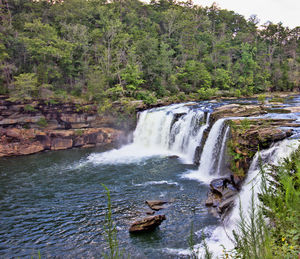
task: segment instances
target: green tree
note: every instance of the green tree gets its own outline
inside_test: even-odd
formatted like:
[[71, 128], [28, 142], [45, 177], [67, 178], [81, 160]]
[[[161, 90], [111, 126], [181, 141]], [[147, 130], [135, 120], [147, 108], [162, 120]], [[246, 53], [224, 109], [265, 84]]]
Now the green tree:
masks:
[[138, 87], [145, 82], [143, 81], [145, 80], [141, 79], [142, 73], [140, 70], [138, 65], [128, 64], [124, 70], [121, 74], [121, 77], [124, 82], [127, 93], [130, 96], [134, 95], [134, 93], [138, 88]]
[[220, 89], [223, 90], [229, 90], [233, 83], [231, 77], [230, 72], [226, 70], [219, 68], [217, 70], [216, 68], [214, 79], [214, 85]]
[[204, 64], [196, 61], [195, 60], [191, 60], [186, 62], [185, 66], [183, 68], [179, 68], [179, 72], [177, 73], [178, 87], [184, 91], [187, 92], [195, 91], [198, 88], [210, 88], [212, 83], [211, 75], [210, 74], [207, 70]]
[[26, 99], [29, 100], [37, 96], [38, 86], [37, 78], [36, 74], [32, 73], [24, 73], [14, 77], [14, 83], [10, 90], [10, 95], [12, 100], [22, 100]]

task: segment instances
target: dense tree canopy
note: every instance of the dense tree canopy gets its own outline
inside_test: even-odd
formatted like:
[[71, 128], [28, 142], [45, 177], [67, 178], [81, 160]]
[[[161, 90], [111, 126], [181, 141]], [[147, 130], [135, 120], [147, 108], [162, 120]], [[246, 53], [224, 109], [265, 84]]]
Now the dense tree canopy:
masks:
[[26, 98], [43, 96], [44, 89], [48, 95], [70, 95], [83, 97], [89, 100], [102, 100], [106, 98], [116, 99], [123, 96], [137, 99], [150, 100], [180, 93], [185, 95], [219, 89], [224, 91], [248, 94], [266, 91], [297, 90], [300, 86], [300, 27], [291, 29], [278, 24], [267, 23], [259, 29], [257, 17], [253, 16], [248, 20], [232, 11], [223, 10], [214, 5], [209, 8], [196, 7], [190, 2], [183, 3], [170, 0], [153, 0], [149, 5], [136, 0], [112, 1], [98, 0], [31, 1], [27, 0], [0, 0], [1, 9], [0, 50], [0, 93], [20, 98]]

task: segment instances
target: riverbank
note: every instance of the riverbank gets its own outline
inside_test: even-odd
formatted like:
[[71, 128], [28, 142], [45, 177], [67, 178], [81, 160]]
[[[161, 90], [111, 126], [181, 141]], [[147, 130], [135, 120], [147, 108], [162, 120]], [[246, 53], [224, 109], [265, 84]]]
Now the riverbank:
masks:
[[48, 150], [58, 150], [83, 147], [102, 146], [114, 143], [116, 144], [121, 143], [126, 140], [126, 135], [128, 128], [133, 127], [133, 122], [129, 121], [119, 123], [118, 119], [110, 115], [99, 115], [98, 108], [94, 103], [64, 103], [60, 102], [39, 100], [35, 101], [15, 102], [10, 101], [4, 96], [0, 96], [0, 157], [22, 155], [26, 155]]

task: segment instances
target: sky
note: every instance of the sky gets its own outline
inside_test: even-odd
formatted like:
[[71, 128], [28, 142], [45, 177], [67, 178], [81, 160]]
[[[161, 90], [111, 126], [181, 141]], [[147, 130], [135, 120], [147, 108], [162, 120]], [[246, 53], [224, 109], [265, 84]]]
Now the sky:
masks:
[[194, 4], [203, 6], [211, 6], [213, 2], [216, 2], [219, 7], [223, 9], [231, 10], [244, 16], [248, 19], [251, 15], [256, 14], [260, 20], [260, 24], [264, 24], [265, 22], [270, 21], [276, 23], [282, 22], [283, 26], [287, 26], [293, 28], [300, 25], [300, 0], [193, 0]]

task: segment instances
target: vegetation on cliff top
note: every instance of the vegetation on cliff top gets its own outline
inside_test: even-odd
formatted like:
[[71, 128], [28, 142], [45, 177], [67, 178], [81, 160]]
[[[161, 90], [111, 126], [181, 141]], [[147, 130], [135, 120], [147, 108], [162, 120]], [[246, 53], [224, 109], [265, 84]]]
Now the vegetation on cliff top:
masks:
[[116, 1], [94, 0], [64, 0], [51, 5], [53, 1], [5, 0], [1, 2], [0, 57], [0, 94], [8, 94], [12, 100], [36, 98], [66, 98], [74, 96], [101, 103], [103, 107], [108, 100], [117, 100], [121, 98], [142, 100], [147, 104], [155, 103], [157, 98], [170, 97], [181, 102], [188, 98], [206, 98], [222, 91], [222, 95], [249, 95], [265, 91], [290, 91], [299, 88], [300, 68], [300, 28], [289, 29], [279, 24], [266, 23], [262, 28], [258, 28], [258, 19], [254, 16], [247, 20], [242, 16], [231, 11], [221, 9], [214, 5], [208, 8], [196, 7], [190, 2], [185, 3], [165, 0], [153, 1], [148, 5], [136, 0]]

